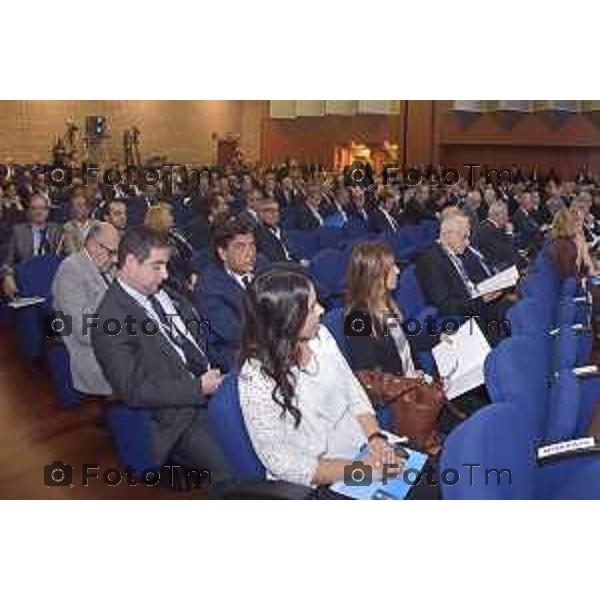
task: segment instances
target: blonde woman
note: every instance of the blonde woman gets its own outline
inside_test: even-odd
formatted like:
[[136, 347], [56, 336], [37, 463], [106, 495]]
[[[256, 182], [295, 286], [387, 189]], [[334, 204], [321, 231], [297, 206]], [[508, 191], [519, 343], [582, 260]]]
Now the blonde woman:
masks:
[[577, 217], [577, 213], [563, 207], [556, 214], [553, 221], [551, 232], [551, 239], [549, 254], [553, 261], [561, 279], [572, 277], [579, 278], [590, 275], [597, 275], [597, 270], [590, 256], [581, 224]]

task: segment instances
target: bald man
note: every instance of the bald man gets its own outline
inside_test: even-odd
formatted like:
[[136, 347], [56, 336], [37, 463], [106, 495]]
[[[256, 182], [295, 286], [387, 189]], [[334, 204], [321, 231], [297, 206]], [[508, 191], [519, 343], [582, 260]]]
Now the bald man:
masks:
[[112, 224], [97, 222], [89, 231], [82, 250], [71, 255], [62, 262], [53, 281], [52, 292], [55, 311], [59, 311], [72, 319], [72, 334], [62, 338], [69, 353], [72, 378], [75, 389], [84, 394], [106, 396], [111, 394], [111, 389], [98, 364], [91, 344], [90, 331], [86, 324], [92, 322], [91, 316], [85, 319], [83, 315], [94, 315], [113, 277], [120, 237], [117, 229]]

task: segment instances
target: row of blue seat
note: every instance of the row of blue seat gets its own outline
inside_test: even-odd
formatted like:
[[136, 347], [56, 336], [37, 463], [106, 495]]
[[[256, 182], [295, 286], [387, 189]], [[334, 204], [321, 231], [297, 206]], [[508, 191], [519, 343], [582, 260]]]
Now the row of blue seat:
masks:
[[[535, 450], [541, 446], [585, 436], [600, 398], [600, 379], [580, 379], [580, 373], [597, 374], [597, 367], [581, 369], [590, 360], [593, 341], [590, 322], [592, 308], [589, 296], [574, 280], [560, 281], [549, 258], [543, 252], [535, 262], [532, 271], [520, 287], [523, 298], [507, 313], [512, 326], [512, 337], [503, 341], [486, 357], [485, 378], [492, 405], [481, 410], [452, 432], [446, 441], [441, 460], [441, 469], [459, 469], [466, 464], [477, 463], [479, 468], [451, 485], [442, 482], [444, 499], [577, 499], [581, 498], [600, 499], [600, 458], [592, 454], [550, 464], [538, 464]], [[492, 482], [486, 475], [486, 470], [507, 470], [497, 482], [495, 471]]]

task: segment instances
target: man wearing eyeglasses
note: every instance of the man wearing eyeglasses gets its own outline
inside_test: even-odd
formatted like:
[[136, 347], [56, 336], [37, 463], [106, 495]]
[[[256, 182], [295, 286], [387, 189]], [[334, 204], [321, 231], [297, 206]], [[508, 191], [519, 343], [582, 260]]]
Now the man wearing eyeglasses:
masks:
[[68, 350], [74, 389], [85, 394], [104, 396], [111, 394], [111, 388], [98, 365], [92, 346], [89, 328], [84, 328], [84, 315], [94, 315], [113, 278], [113, 274], [117, 259], [117, 254], [120, 237], [118, 231], [112, 224], [98, 222], [91, 227], [82, 250], [71, 255], [63, 260], [53, 281], [52, 289], [53, 299], [53, 308], [72, 318], [72, 335], [61, 338]]
[[15, 266], [20, 262], [44, 254], [56, 253], [62, 244], [62, 229], [60, 225], [48, 222], [49, 210], [49, 204], [47, 199], [38, 195], [33, 195], [30, 200], [27, 211], [28, 222], [14, 225], [8, 247], [5, 264], [4, 293], [10, 297], [15, 296], [18, 291], [14, 275]]

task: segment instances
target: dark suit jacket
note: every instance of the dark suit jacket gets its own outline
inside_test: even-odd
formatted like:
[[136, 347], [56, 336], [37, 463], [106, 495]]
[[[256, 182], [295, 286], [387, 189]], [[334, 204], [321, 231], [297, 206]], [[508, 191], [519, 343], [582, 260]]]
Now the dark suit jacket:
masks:
[[248, 228], [254, 231], [258, 228], [261, 224], [260, 220], [252, 215], [247, 209], [243, 209], [237, 216], [238, 221]]
[[371, 212], [370, 217], [371, 221], [370, 223], [370, 227], [374, 232], [379, 233], [393, 233], [399, 231], [400, 227], [399, 219], [394, 215], [390, 215], [395, 219], [398, 224], [398, 228], [395, 231], [390, 224], [385, 214], [377, 207]]
[[514, 240], [513, 236], [500, 229], [492, 221], [486, 220], [479, 225], [477, 232], [478, 245], [480, 250], [493, 265], [500, 269], [508, 267], [517, 264], [518, 258], [514, 246]]
[[211, 333], [208, 342], [208, 354], [211, 364], [225, 372], [230, 370], [235, 364], [236, 356], [240, 346], [243, 327], [243, 299], [246, 291], [219, 265], [207, 267], [202, 277], [196, 293], [196, 306], [202, 318], [209, 320]]
[[284, 244], [289, 253], [289, 248], [287, 245], [284, 232], [280, 227], [280, 233], [282, 240], [279, 240], [273, 232], [266, 225], [262, 225], [255, 230], [255, 238], [258, 252], [262, 254], [271, 262], [284, 262], [288, 260], [284, 248]]
[[[97, 360], [116, 397], [132, 408], [147, 410], [151, 416], [151, 439], [153, 455], [158, 464], [164, 464], [172, 448], [180, 437], [192, 423], [196, 413], [207, 403], [201, 390], [199, 378], [192, 374], [168, 341], [161, 333], [146, 335], [141, 330], [142, 323], [149, 318], [143, 308], [115, 281], [110, 286], [98, 308], [98, 327], [91, 330], [92, 343]], [[184, 321], [199, 318], [192, 307], [180, 298], [170, 295], [175, 302], [179, 301], [178, 309]], [[103, 330], [103, 324], [109, 319], [116, 319], [123, 325], [119, 335], [107, 335]], [[138, 335], [128, 335], [125, 319], [130, 315], [136, 322], [130, 326]]]
[[515, 229], [515, 230], [519, 237], [519, 244], [521, 248], [534, 251], [535, 253], [540, 248], [543, 242], [543, 236], [539, 229], [539, 225], [532, 214], [527, 214], [520, 208], [515, 211], [512, 219]]
[[347, 212], [349, 219], [347, 226], [348, 227], [355, 230], [365, 231], [369, 231], [371, 227], [371, 221], [370, 217], [369, 212], [365, 206], [365, 214], [360, 213], [354, 205], [349, 205]]
[[296, 213], [296, 226], [298, 229], [305, 230], [316, 229], [321, 226], [319, 222], [310, 209], [306, 206], [305, 202], [297, 206]]
[[211, 246], [212, 234], [210, 226], [206, 217], [202, 215], [196, 215], [182, 227], [182, 231], [196, 251], [197, 250]]
[[[468, 291], [451, 260], [439, 244], [435, 243], [425, 252], [418, 257], [416, 263], [416, 274], [422, 290], [429, 303], [438, 309], [441, 316], [463, 316], [480, 314], [484, 302], [480, 299], [471, 299]], [[470, 273], [466, 263], [465, 268], [474, 283], [485, 279], [485, 274], [478, 273], [474, 274]]]
[[[34, 247], [32, 227], [30, 223], [21, 223], [13, 226], [11, 237], [8, 244], [6, 259], [6, 265], [11, 271], [18, 262], [29, 259], [33, 257]], [[62, 236], [62, 229], [59, 225], [52, 223], [47, 223], [46, 240], [48, 248], [48, 252], [53, 253], [57, 252], [61, 244]]]

